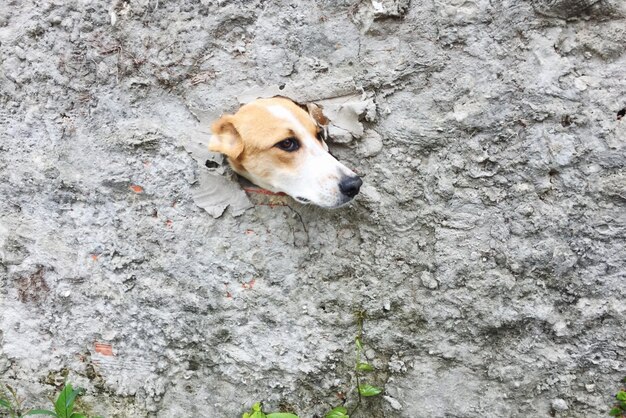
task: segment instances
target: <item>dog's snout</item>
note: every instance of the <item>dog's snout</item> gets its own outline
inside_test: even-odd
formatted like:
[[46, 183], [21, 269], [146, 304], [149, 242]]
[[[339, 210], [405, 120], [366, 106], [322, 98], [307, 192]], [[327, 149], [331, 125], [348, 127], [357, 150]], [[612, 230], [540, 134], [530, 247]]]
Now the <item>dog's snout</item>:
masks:
[[351, 198], [357, 195], [363, 182], [359, 176], [346, 176], [341, 179], [339, 185], [340, 192]]

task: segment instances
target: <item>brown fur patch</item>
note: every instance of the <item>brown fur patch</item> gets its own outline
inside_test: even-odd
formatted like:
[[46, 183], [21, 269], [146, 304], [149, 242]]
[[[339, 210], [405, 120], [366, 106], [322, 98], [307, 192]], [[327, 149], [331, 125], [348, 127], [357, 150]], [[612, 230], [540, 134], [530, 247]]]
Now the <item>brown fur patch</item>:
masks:
[[[235, 171], [257, 184], [263, 183], [269, 188], [280, 182], [280, 176], [297, 176], [297, 171], [311, 155], [311, 147], [321, 147], [318, 151], [327, 152], [321, 141], [311, 140], [308, 136], [316, 137], [320, 128], [314, 118], [303, 108], [286, 98], [277, 97], [268, 99], [258, 99], [241, 107], [234, 115], [225, 115], [212, 125], [214, 135], [209, 145], [210, 150], [226, 155], [231, 166]], [[275, 145], [291, 136], [300, 142], [300, 148], [292, 152], [282, 150]], [[282, 118], [268, 109], [275, 106], [284, 109], [292, 118]], [[307, 132], [307, 138], [299, 138], [304, 135], [303, 130]], [[298, 126], [293, 125], [297, 122]]]
[[230, 158], [237, 158], [241, 153], [243, 151], [244, 145], [240, 136], [233, 123], [232, 123], [234, 116], [230, 115], [224, 115], [212, 125], [211, 129], [215, 135], [214, 136], [209, 144], [209, 148], [211, 151], [223, 153]]
[[293, 152], [286, 152], [274, 147], [279, 142], [290, 137], [297, 137], [293, 131], [288, 121], [279, 118], [272, 114], [267, 108], [274, 105], [283, 107], [290, 111], [293, 115], [311, 135], [316, 136], [318, 128], [311, 117], [302, 109], [288, 99], [279, 98], [261, 99], [242, 107], [230, 120], [237, 131], [244, 145], [242, 153], [235, 159], [231, 159], [231, 163], [237, 172], [243, 170], [250, 172], [254, 172], [256, 176], [264, 177], [277, 167], [288, 170], [294, 170], [303, 154], [303, 149]]

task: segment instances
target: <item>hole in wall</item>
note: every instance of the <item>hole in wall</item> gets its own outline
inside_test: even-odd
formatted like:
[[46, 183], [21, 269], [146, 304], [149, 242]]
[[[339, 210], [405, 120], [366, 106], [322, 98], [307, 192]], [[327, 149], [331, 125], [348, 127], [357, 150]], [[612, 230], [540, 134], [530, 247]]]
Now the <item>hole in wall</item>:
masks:
[[210, 160], [206, 160], [205, 165], [207, 168], [212, 169], [219, 167], [219, 164], [217, 162]]
[[617, 120], [621, 120], [625, 115], [626, 117], [626, 107], [624, 108], [623, 108], [617, 112]]
[[563, 127], [567, 127], [571, 125], [573, 122], [573, 118], [568, 114], [564, 115], [563, 115], [561, 119], [561, 124]]

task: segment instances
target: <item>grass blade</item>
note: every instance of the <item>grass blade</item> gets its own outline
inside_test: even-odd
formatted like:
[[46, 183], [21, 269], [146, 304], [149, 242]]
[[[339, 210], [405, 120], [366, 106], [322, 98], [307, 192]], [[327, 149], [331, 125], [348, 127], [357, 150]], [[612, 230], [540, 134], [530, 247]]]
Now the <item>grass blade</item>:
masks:
[[355, 343], [358, 350], [361, 351], [363, 350], [363, 346], [361, 341], [359, 337], [356, 337], [355, 339]]
[[27, 412], [24, 416], [37, 415], [45, 415], [57, 417], [57, 415], [54, 411], [39, 409], [34, 409], [36, 410], [31, 410]]

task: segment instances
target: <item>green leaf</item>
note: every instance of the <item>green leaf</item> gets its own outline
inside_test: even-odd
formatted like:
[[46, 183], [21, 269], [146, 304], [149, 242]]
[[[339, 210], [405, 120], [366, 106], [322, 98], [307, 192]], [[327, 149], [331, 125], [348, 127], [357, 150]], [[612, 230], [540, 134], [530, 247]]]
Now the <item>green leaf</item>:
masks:
[[621, 391], [617, 393], [616, 398], [617, 400], [622, 401], [626, 401], [626, 392], [622, 391]]
[[268, 418], [300, 418], [296, 415], [291, 413], [271, 413], [266, 415], [267, 417]]
[[25, 416], [34, 415], [45, 415], [57, 417], [57, 414], [54, 412], [49, 410], [35, 409], [36, 410], [31, 410], [24, 414]]
[[619, 416], [621, 415], [621, 411], [620, 408], [614, 408], [610, 410], [609, 413], [610, 416]]
[[358, 350], [362, 351], [363, 350], [363, 346], [361, 341], [359, 337], [356, 337], [355, 339], [355, 343]]
[[11, 407], [10, 402], [4, 399], [0, 399], [0, 406], [5, 408], [10, 409]]
[[367, 397], [375, 396], [381, 393], [383, 389], [367, 384], [363, 384], [358, 387], [359, 391], [359, 392], [362, 396]]
[[356, 369], [359, 371], [373, 371], [374, 369], [371, 365], [367, 363], [362, 362], [358, 364], [357, 365]]
[[55, 410], [58, 418], [71, 418], [73, 411], [73, 407], [74, 401], [77, 395], [80, 394], [81, 390], [80, 388], [74, 390], [70, 383], [67, 383], [59, 395], [55, 404]]
[[348, 412], [346, 408], [341, 406], [339, 407], [334, 408], [325, 415], [325, 418], [349, 418]]
[[266, 418], [266, 416], [262, 411], [262, 407], [260, 402], [256, 402], [252, 407], [249, 412], [244, 413], [241, 418]]
[[86, 416], [80, 413], [73, 413], [70, 418], [87, 418]]

